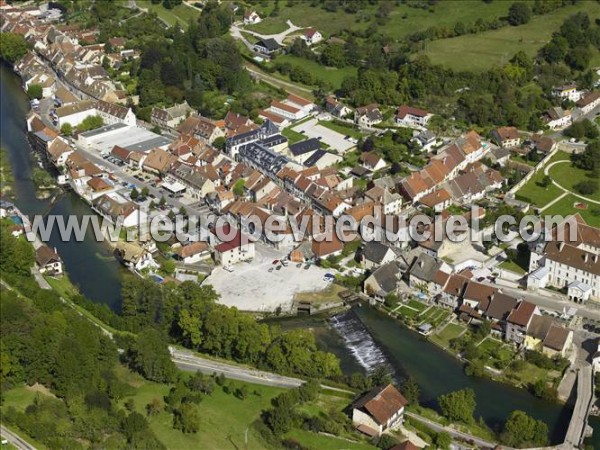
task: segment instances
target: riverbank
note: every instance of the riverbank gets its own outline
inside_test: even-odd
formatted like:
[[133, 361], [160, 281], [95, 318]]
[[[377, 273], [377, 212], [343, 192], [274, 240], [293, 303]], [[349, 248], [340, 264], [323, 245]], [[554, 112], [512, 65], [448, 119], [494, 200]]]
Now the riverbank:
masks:
[[[521, 389], [531, 391], [536, 384], [543, 383], [545, 387], [544, 394], [547, 398], [554, 400], [557, 395], [558, 386], [568, 370], [568, 361], [563, 359], [557, 361], [554, 368], [540, 367], [528, 361], [513, 345], [492, 334], [489, 330], [482, 331], [482, 327], [461, 322], [454, 313], [446, 308], [428, 304], [413, 299], [406, 303], [399, 303], [391, 308], [384, 305], [376, 305], [380, 310], [411, 330], [425, 338], [429, 342], [446, 352], [462, 364], [467, 375], [477, 377], [484, 377]], [[431, 329], [424, 332], [424, 325], [430, 325]]]
[[[37, 215], [46, 216], [50, 214], [79, 217], [92, 214], [91, 208], [69, 190], [53, 201], [49, 199], [39, 199], [32, 178], [32, 171], [37, 165], [32, 155], [27, 138], [26, 117], [29, 106], [29, 100], [23, 91], [20, 78], [6, 65], [0, 63], [0, 115], [2, 119], [0, 126], [1, 147], [6, 151], [6, 155], [11, 167], [13, 201], [22, 212], [30, 218]], [[104, 243], [95, 241], [93, 233], [86, 233], [82, 242], [62, 240], [57, 229], [52, 231], [48, 245], [56, 248], [73, 283], [83, 295], [97, 303], [106, 304], [114, 310], [119, 310], [121, 299], [121, 276], [127, 272], [113, 257], [111, 248]]]

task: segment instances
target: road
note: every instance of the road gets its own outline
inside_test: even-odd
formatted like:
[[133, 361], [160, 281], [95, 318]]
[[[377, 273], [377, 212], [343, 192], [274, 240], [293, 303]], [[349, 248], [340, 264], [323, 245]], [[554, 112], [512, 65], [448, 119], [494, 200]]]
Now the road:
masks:
[[566, 435], [564, 444], [565, 448], [578, 448], [584, 436], [587, 425], [587, 421], [593, 396], [592, 368], [589, 364], [579, 369], [577, 380], [577, 399], [569, 426]]
[[[580, 195], [575, 192], [568, 190], [553, 179], [552, 178], [552, 183], [560, 189], [566, 194], [570, 194], [586, 202], [589, 202], [600, 205], [600, 201], [597, 201]], [[548, 165], [544, 169], [544, 175], [549, 175], [549, 169], [558, 164], [570, 163], [570, 160], [558, 160], [560, 161], [555, 161]], [[549, 204], [544, 207], [544, 209], [551, 205]]]
[[274, 386], [285, 388], [294, 388], [299, 386], [305, 382], [299, 379], [277, 375], [275, 374], [258, 370], [210, 360], [197, 356], [190, 352], [177, 349], [173, 347], [169, 347], [173, 360], [179, 369], [194, 372], [199, 371], [206, 374], [222, 373], [228, 378], [257, 384]]
[[0, 425], [0, 435], [16, 448], [20, 450], [36, 450], [36, 447], [30, 444], [19, 436], [6, 428], [2, 425]]
[[408, 411], [404, 414], [412, 419], [413, 419], [426, 425], [437, 432], [446, 432], [456, 439], [468, 442], [472, 442], [479, 447], [485, 449], [491, 449], [495, 448], [497, 444], [485, 440], [472, 435], [455, 430], [453, 428], [447, 427], [437, 423], [417, 414]]

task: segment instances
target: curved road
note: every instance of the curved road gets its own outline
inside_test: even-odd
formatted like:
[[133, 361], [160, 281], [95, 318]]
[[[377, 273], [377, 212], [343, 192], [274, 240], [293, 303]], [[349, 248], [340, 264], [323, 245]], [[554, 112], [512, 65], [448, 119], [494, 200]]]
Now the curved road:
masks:
[[[565, 188], [553, 179], [552, 178], [552, 183], [560, 189], [565, 192], [585, 201], [600, 205], [600, 201], [597, 201], [580, 195], [576, 193]], [[560, 161], [555, 161], [548, 165], [544, 169], [544, 175], [549, 175], [549, 169], [558, 164], [565, 163], [570, 163], [570, 160], [558, 160]]]

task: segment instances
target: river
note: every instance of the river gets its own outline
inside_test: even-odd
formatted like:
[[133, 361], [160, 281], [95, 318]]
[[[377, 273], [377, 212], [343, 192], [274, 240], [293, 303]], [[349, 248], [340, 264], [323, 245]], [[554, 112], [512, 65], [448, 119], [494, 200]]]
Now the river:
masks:
[[[391, 367], [399, 381], [411, 375], [418, 383], [421, 389], [421, 401], [424, 406], [436, 408], [436, 399], [442, 394], [465, 388], [472, 388], [476, 394], [477, 406], [475, 413], [476, 418], [482, 417], [489, 426], [497, 430], [513, 410], [523, 410], [533, 417], [542, 420], [548, 425], [552, 443], [560, 443], [564, 438], [572, 411], [570, 407], [536, 398], [524, 390], [483, 378], [468, 377], [464, 373], [462, 366], [455, 358], [402, 325], [398, 321], [375, 309], [363, 306], [355, 308], [328, 321], [325, 316], [319, 316], [269, 320], [280, 325], [285, 329], [300, 327], [309, 328], [314, 332], [319, 349], [333, 352], [340, 358], [342, 369], [346, 374], [367, 370], [378, 364], [385, 364]], [[592, 447], [600, 449], [600, 420], [591, 417], [590, 423], [595, 429]]]
[[[53, 214], [64, 216], [94, 214], [87, 204], [71, 192], [63, 194], [53, 203], [48, 200], [40, 200], [36, 198], [36, 189], [31, 179], [31, 172], [35, 166], [26, 137], [26, 125], [25, 120], [29, 106], [28, 98], [22, 90], [20, 78], [14, 74], [10, 68], [0, 63], [0, 141], [2, 146], [8, 152], [15, 180], [14, 184], [15, 202], [21, 211], [29, 216]], [[122, 268], [112, 255], [110, 247], [107, 243], [97, 242], [91, 233], [86, 234], [85, 240], [81, 242], [63, 242], [57, 232], [53, 232], [48, 245], [55, 247], [62, 258], [70, 279], [79, 289], [82, 294], [96, 302], [105, 303], [115, 310], [120, 309]]]

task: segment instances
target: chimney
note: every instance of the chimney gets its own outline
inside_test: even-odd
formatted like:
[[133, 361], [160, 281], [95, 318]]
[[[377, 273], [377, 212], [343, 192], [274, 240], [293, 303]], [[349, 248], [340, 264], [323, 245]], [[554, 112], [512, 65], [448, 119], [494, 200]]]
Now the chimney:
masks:
[[586, 262], [587, 264], [588, 260], [588, 255], [589, 257], [588, 253], [585, 253], [584, 256], [584, 262]]
[[598, 254], [594, 254], [592, 258], [594, 263], [598, 263], [598, 258], [599, 258]]
[[558, 249], [560, 253], [563, 249], [565, 244], [564, 242], [560, 242], [558, 248]]

